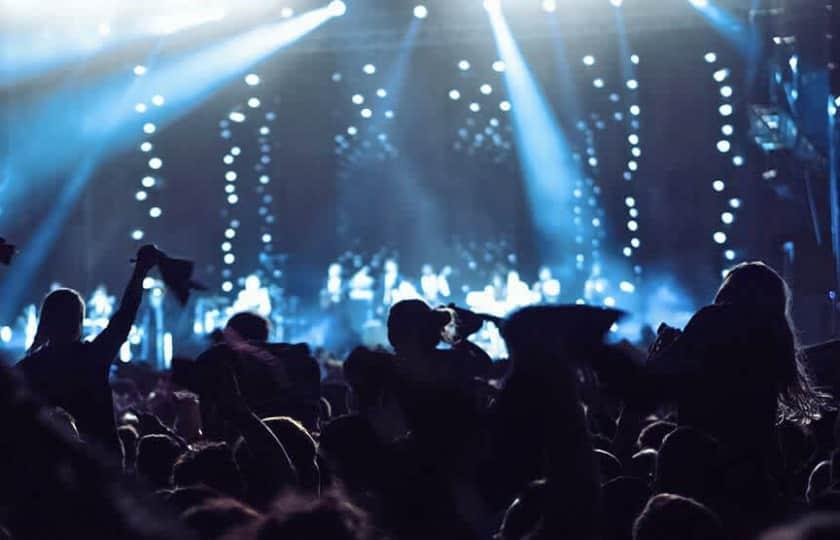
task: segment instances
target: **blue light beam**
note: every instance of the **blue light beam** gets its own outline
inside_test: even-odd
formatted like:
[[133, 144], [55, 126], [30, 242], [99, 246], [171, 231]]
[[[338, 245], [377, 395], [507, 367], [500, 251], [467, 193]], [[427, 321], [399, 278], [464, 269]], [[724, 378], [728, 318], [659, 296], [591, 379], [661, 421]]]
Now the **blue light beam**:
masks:
[[572, 156], [569, 145], [549, 103], [521, 53], [500, 8], [492, 2], [488, 2], [488, 12], [499, 54], [506, 66], [504, 81], [512, 104], [511, 113], [519, 161], [526, 187], [526, 192], [532, 215], [539, 248], [542, 258], [550, 264], [565, 267], [574, 267], [574, 263], [564, 264], [577, 252], [571, 240], [574, 236], [572, 191], [576, 180], [581, 177], [581, 171]]

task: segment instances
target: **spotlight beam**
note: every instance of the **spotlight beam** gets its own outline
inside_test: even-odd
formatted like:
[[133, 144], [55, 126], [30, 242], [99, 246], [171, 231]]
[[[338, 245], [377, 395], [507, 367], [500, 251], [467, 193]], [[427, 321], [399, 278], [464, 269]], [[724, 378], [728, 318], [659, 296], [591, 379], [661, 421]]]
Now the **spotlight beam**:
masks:
[[[34, 190], [43, 191], [45, 177], [54, 181], [83, 157], [82, 164], [76, 168], [47, 217], [23, 248], [14, 277], [9, 273], [0, 283], [5, 300], [0, 313], [7, 317], [17, 309], [28, 284], [47, 258], [66, 220], [102, 158], [138, 143], [139, 123], [151, 121], [149, 115], [139, 119], [131, 104], [145, 101], [157, 93], [166, 97], [166, 103], [152, 119], [159, 126], [168, 124], [195, 108], [231, 79], [274, 52], [294, 42], [341, 13], [333, 2], [330, 6], [314, 10], [280, 23], [268, 24], [209, 48], [163, 64], [141, 77], [136, 77], [126, 85], [124, 76], [113, 76], [93, 86], [71, 88], [4, 114], [3, 125], [11, 126], [9, 140], [14, 143], [4, 170], [4, 180], [0, 186], [3, 191], [5, 209], [23, 206]], [[14, 216], [7, 210], [0, 215], [0, 226], [7, 225]], [[45, 133], [36, 139], [31, 136], [32, 126], [45, 126]], [[50, 160], [43, 159], [44, 148], [50, 149]]]
[[506, 65], [504, 80], [512, 106], [511, 112], [517, 151], [540, 250], [544, 260], [554, 265], [569, 266], [560, 264], [572, 258], [576, 248], [570, 238], [574, 237], [572, 186], [581, 175], [580, 169], [573, 159], [569, 144], [541, 88], [531, 72], [513, 36], [501, 10], [490, 2], [487, 9], [500, 58]]
[[[45, 99], [21, 103], [2, 112], [3, 125], [7, 126], [14, 151], [8, 157], [7, 167], [12, 177], [27, 178], [28, 182], [20, 182], [4, 196], [10, 207], [16, 198], [25, 198], [32, 187], [45, 188], [36, 181], [57, 177], [74, 166], [79, 156], [88, 154], [91, 148], [104, 148], [109, 154], [137, 145], [141, 123], [152, 122], [160, 129], [198, 107], [233, 78], [242, 74], [249, 68], [278, 50], [291, 44], [336, 16], [334, 8], [325, 7], [311, 11], [289, 20], [265, 25], [202, 50], [160, 63], [141, 77], [132, 77], [127, 83], [125, 74], [112, 75], [94, 82], [69, 86]], [[133, 103], [146, 102], [157, 93], [165, 97], [167, 104], [140, 117], [132, 108]], [[50, 160], [43, 159], [44, 148], [50, 148]], [[38, 138], [32, 137], [32, 130], [36, 127], [41, 130]]]

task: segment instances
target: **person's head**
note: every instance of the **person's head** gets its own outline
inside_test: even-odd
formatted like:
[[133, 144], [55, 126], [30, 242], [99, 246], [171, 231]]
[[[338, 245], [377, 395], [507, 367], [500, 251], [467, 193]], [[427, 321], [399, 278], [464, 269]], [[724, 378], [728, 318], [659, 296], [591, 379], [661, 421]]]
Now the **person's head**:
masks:
[[40, 316], [35, 338], [30, 350], [34, 351], [45, 344], [60, 344], [73, 342], [79, 340], [82, 334], [82, 326], [85, 314], [85, 301], [76, 290], [62, 288], [53, 291], [47, 295], [42, 304], [40, 312]]
[[446, 325], [452, 321], [449, 313], [437, 310], [432, 310], [423, 300], [404, 300], [391, 307], [387, 323], [389, 341], [394, 349], [399, 354], [433, 350], [441, 340], [441, 333]]
[[637, 440], [637, 445], [640, 450], [647, 449], [651, 449], [658, 450], [666, 436], [677, 428], [675, 423], [662, 420], [658, 420], [650, 424], [642, 429]]
[[784, 279], [773, 269], [762, 262], [745, 262], [737, 265], [728, 271], [714, 299], [715, 304], [732, 304], [765, 309], [776, 315], [786, 315], [790, 307], [790, 291]]
[[235, 531], [235, 535], [227, 536], [232, 540], [306, 539], [335, 540], [367, 540], [373, 538], [373, 528], [366, 513], [352, 504], [341, 493], [329, 492], [320, 497], [308, 497], [297, 495], [288, 495], [278, 500], [271, 511], [251, 527], [246, 530]]
[[643, 481], [649, 484], [653, 482], [655, 474], [658, 457], [658, 451], [651, 448], [646, 448], [634, 454], [631, 459], [630, 466], [630, 475]]
[[229, 319], [226, 325], [226, 329], [232, 330], [243, 340], [255, 342], [267, 342], [270, 332], [270, 322], [265, 318], [257, 314], [248, 312], [242, 312], [234, 315]]
[[615, 478], [619, 477], [622, 473], [622, 465], [618, 458], [610, 452], [600, 449], [594, 449], [595, 456], [600, 476], [601, 483], [605, 483]]
[[649, 500], [643, 511], [636, 520], [633, 529], [633, 540], [720, 540], [724, 538], [723, 527], [717, 515], [704, 505], [691, 499], [677, 495], [663, 493], [655, 496]]
[[795, 329], [791, 315], [791, 295], [789, 287], [781, 276], [774, 270], [762, 262], [747, 262], [736, 265], [728, 272], [715, 298], [715, 304], [732, 304], [750, 309], [776, 322], [776, 331], [767, 339], [773, 339], [779, 352], [780, 362], [774, 367], [778, 370], [780, 416], [784, 419], [805, 423], [820, 417], [820, 410], [823, 396], [813, 388], [810, 378], [803, 362]]
[[331, 474], [341, 480], [344, 485], [352, 491], [363, 491], [376, 481], [376, 477], [380, 470], [378, 466], [382, 449], [380, 441], [370, 422], [358, 415], [352, 414], [336, 418], [323, 427], [320, 438], [319, 452]]
[[235, 499], [223, 498], [208, 501], [203, 504], [191, 508], [182, 514], [182, 519], [189, 528], [195, 532], [200, 540], [215, 540], [221, 538], [230, 531], [255, 522], [260, 518], [260, 513]]
[[821, 494], [829, 489], [831, 485], [831, 462], [826, 460], [818, 463], [814, 468], [809, 476], [806, 492], [806, 499], [809, 503], [813, 503]]
[[81, 440], [75, 419], [64, 409], [60, 407], [48, 407], [43, 410], [42, 413], [46, 422], [68, 438], [74, 440]]
[[[316, 442], [303, 426], [297, 421], [289, 417], [272, 417], [263, 419], [264, 424], [273, 432], [286, 451], [297, 473], [300, 487], [309, 490], [317, 491], [319, 484], [319, 470], [316, 462], [317, 450]], [[241, 471], [248, 476], [259, 475], [261, 471], [253, 468], [257, 466], [252, 460], [249, 450], [243, 438], [238, 444], [235, 451], [235, 457]]]
[[713, 474], [718, 458], [718, 442], [700, 430], [688, 427], [681, 427], [666, 436], [658, 453], [655, 480], [657, 491], [673, 493], [694, 498], [701, 498], [712, 488], [712, 484], [716, 479]]
[[178, 441], [169, 435], [159, 434], [145, 435], [140, 439], [137, 446], [136, 469], [138, 477], [143, 478], [157, 488], [169, 487], [173, 466], [182, 452], [182, 448]]
[[239, 469], [229, 448], [226, 443], [210, 443], [202, 446], [192, 447], [179, 457], [172, 469], [172, 485], [179, 487], [194, 485], [205, 485], [218, 490], [230, 496], [237, 498], [242, 496], [244, 489]]
[[128, 425], [122, 425], [117, 429], [117, 433], [122, 445], [124, 452], [124, 459], [123, 463], [125, 471], [133, 471], [135, 467], [137, 451], [137, 446], [139, 438], [138, 432], [134, 426]]
[[394, 359], [393, 355], [383, 351], [372, 350], [365, 347], [357, 347], [349, 355], [343, 365], [343, 374], [352, 391], [352, 406], [354, 410], [364, 411], [379, 404], [386, 389], [387, 381]]

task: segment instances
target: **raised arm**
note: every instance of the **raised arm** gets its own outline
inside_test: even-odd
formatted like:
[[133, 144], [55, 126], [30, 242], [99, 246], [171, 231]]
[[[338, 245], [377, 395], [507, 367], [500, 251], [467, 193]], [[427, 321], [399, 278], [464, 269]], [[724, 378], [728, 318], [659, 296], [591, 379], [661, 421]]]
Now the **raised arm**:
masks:
[[133, 272], [124, 293], [117, 311], [110, 320], [107, 326], [93, 341], [94, 346], [102, 351], [102, 355], [98, 355], [105, 363], [110, 364], [117, 355], [121, 346], [126, 340], [136, 317], [143, 296], [143, 281], [153, 267], [159, 262], [160, 253], [153, 245], [144, 245], [138, 252]]

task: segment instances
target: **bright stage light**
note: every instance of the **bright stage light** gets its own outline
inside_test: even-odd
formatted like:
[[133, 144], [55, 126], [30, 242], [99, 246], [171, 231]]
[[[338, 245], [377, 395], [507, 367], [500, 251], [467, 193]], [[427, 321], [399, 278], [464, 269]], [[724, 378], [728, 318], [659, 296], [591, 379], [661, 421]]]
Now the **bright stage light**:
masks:
[[237, 173], [234, 171], [227, 171], [225, 175], [225, 179], [230, 182], [236, 181], [237, 177]]
[[505, 71], [505, 64], [502, 60], [498, 60], [494, 62], [493, 61], [492, 68], [493, 70], [500, 73]]
[[472, 102], [469, 107], [471, 111], [476, 113], [480, 111], [480, 106], [478, 103]]
[[629, 110], [631, 114], [631, 115], [636, 116], [640, 115], [640, 107], [637, 105], [632, 105]]
[[633, 65], [638, 65], [640, 61], [640, 57], [638, 55], [634, 54], [630, 56], [631, 63], [635, 64]]
[[732, 125], [726, 124], [721, 127], [721, 131], [723, 135], [728, 136], [730, 136], [734, 133], [734, 129]]
[[714, 72], [713, 77], [716, 82], [723, 82], [729, 76], [730, 72], [728, 69], [721, 69]]
[[717, 58], [717, 54], [713, 52], [709, 52], [704, 55], [704, 60], [708, 63], [712, 63], [716, 62]]
[[145, 176], [141, 181], [141, 185], [142, 183], [143, 187], [150, 188], [154, 186], [156, 182], [154, 177], [149, 176]]
[[245, 76], [244, 80], [247, 85], [251, 86], [255, 86], [259, 84], [260, 84], [260, 78], [257, 74], [251, 73], [250, 73]]
[[159, 218], [162, 214], [162, 210], [158, 207], [152, 207], [149, 211], [149, 213], [150, 217], [155, 218]]
[[153, 145], [149, 142], [148, 141], [141, 143], [140, 148], [141, 152], [149, 152], [153, 149]]
[[732, 162], [734, 166], [739, 167], [743, 166], [745, 161], [743, 157], [738, 155], [732, 157]]
[[731, 86], [722, 86], [720, 89], [720, 93], [722, 97], [727, 98], [731, 97], [733, 94], [733, 90]]
[[727, 117], [732, 115], [734, 110], [731, 104], [724, 104], [719, 107], [719, 112], [722, 116]]
[[626, 206], [631, 208], [635, 206], [636, 203], [634, 198], [629, 196], [625, 198], [625, 202]]
[[724, 252], [724, 254], [725, 258], [729, 261], [733, 261], [736, 257], [734, 250], [729, 249]]
[[610, 0], [611, 5], [612, 5], [615, 7], [621, 7], [623, 3], [623, 0]]
[[162, 161], [160, 158], [154, 157], [149, 160], [148, 165], [151, 169], [156, 170], [161, 168], [162, 166]]
[[372, 117], [372, 110], [368, 108], [365, 108], [361, 110], [361, 115], [362, 117], [367, 119]]
[[147, 192], [143, 190], [140, 190], [136, 192], [135, 197], [137, 201], [141, 201], [141, 202], [146, 200], [148, 196]]
[[724, 191], [725, 187], [725, 183], [721, 180], [715, 180], [712, 185], [713, 189], [717, 192], [720, 192]]
[[366, 64], [363, 68], [363, 72], [368, 75], [372, 75], [376, 73], [376, 67], [372, 64]]
[[456, 89], [452, 89], [449, 93], [449, 98], [454, 101], [459, 100], [461, 96], [460, 92]]
[[602, 88], [606, 85], [605, 84], [604, 80], [601, 78], [597, 78], [593, 80], [593, 86], [596, 88]]
[[511, 104], [509, 101], [505, 100], [501, 102], [500, 103], [499, 107], [501, 111], [505, 112], [509, 112], [511, 109]]
[[737, 209], [741, 207], [741, 200], [737, 198], [733, 198], [729, 200], [729, 206], [734, 209]]
[[730, 212], [723, 212], [721, 215], [721, 221], [725, 224], [732, 224], [734, 221], [734, 215]]
[[156, 128], [155, 124], [151, 123], [145, 123], [143, 127], [143, 131], [147, 134], [151, 134], [155, 133], [156, 129]]
[[142, 114], [146, 112], [147, 110], [147, 106], [143, 103], [137, 103], [135, 106], [135, 111]]
[[492, 13], [498, 13], [501, 9], [501, 0], [484, 0], [483, 5], [486, 10]]
[[229, 119], [234, 122], [238, 123], [242, 123], [246, 120], [246, 116], [243, 113], [239, 112], [231, 112], [229, 115]]
[[428, 9], [423, 5], [418, 5], [414, 7], [413, 13], [416, 18], [421, 19], [425, 19], [428, 15]]
[[552, 13], [556, 11], [557, 7], [557, 5], [556, 0], [543, 0], [542, 3], [542, 9], [547, 12]]
[[147, 73], [147, 69], [145, 66], [141, 65], [136, 65], [133, 70], [133, 73], [137, 76], [142, 76], [146, 74]]
[[345, 2], [338, 0], [333, 0], [327, 7], [328, 12], [331, 16], [336, 17], [342, 16], [346, 13], [347, 9]]
[[163, 106], [165, 102], [165, 100], [163, 96], [159, 95], [156, 95], [152, 97], [152, 103], [156, 106]]
[[635, 90], [638, 89], [638, 81], [634, 79], [629, 79], [626, 83], [627, 88], [631, 90]]
[[730, 151], [731, 147], [731, 143], [729, 141], [725, 140], [720, 140], [722, 141], [718, 141], [717, 146], [718, 151], [722, 153], [726, 153]]
[[708, 0], [689, 0], [692, 5], [699, 8], [703, 8], [708, 7]]
[[485, 95], [489, 95], [492, 93], [492, 89], [491, 85], [487, 84], [483, 84], [480, 88], [480, 92]]
[[353, 103], [357, 105], [360, 105], [364, 103], [364, 97], [360, 94], [356, 94], [351, 97]]
[[715, 242], [719, 244], [723, 244], [727, 242], [727, 236], [724, 232], [718, 231], [714, 233], [713, 238]]
[[387, 91], [383, 88], [379, 88], [376, 93], [379, 98], [383, 98], [387, 97]]
[[135, 229], [131, 234], [132, 239], [138, 241], [143, 239], [144, 237], [144, 232], [139, 229]]
[[255, 97], [251, 97], [253, 98], [249, 98], [248, 103], [247, 101], [248, 106], [252, 108], [256, 108], [260, 107], [261, 103], [259, 99]]
[[294, 14], [294, 10], [289, 7], [285, 7], [281, 9], [281, 17], [284, 18], [290, 18], [295, 15]]
[[589, 66], [593, 66], [595, 64], [595, 60], [594, 56], [590, 55], [587, 55], [583, 57], [582, 61], [585, 65]]
[[462, 71], [466, 71], [470, 69], [471, 65], [470, 64], [467, 60], [460, 60], [458, 64], [458, 68]]

